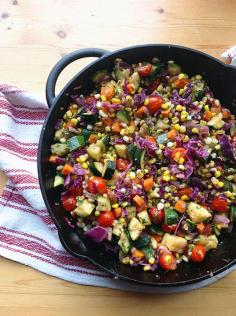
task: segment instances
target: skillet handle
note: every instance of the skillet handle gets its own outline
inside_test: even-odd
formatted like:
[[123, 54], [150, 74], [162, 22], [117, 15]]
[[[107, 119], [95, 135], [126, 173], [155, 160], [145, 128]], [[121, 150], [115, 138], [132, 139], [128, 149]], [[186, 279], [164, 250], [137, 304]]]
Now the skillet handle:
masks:
[[49, 107], [51, 107], [54, 101], [55, 97], [55, 88], [57, 80], [60, 74], [65, 68], [67, 66], [76, 60], [87, 57], [101, 57], [109, 53], [109, 51], [103, 49], [95, 48], [87, 48], [85, 49], [81, 49], [73, 52], [66, 55], [60, 60], [58, 61], [51, 71], [48, 77], [46, 85], [46, 96], [47, 102]]

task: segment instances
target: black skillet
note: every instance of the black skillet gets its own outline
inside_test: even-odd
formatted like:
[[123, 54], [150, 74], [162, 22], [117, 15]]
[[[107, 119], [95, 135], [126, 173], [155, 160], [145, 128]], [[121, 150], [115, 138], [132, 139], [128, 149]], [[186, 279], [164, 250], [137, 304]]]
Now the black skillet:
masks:
[[[230, 234], [223, 236], [217, 250], [209, 252], [204, 263], [196, 264], [190, 264], [182, 263], [177, 270], [168, 272], [160, 271], [156, 273], [144, 272], [139, 268], [133, 268], [120, 263], [116, 255], [102, 247], [83, 238], [79, 232], [68, 225], [66, 219], [67, 214], [60, 204], [60, 189], [53, 189], [54, 170], [47, 160], [50, 154], [50, 147], [53, 142], [55, 122], [66, 112], [66, 107], [71, 101], [70, 95], [75, 87], [81, 86], [80, 91], [84, 94], [89, 93], [92, 89], [91, 75], [97, 70], [106, 68], [111, 69], [114, 60], [119, 57], [129, 63], [135, 63], [143, 60], [147, 61], [156, 56], [162, 61], [174, 60], [183, 67], [184, 72], [191, 74], [203, 74], [206, 80], [214, 93], [215, 97], [219, 98], [224, 106], [228, 107], [236, 115], [235, 101], [236, 97], [236, 68], [224, 64], [218, 60], [204, 53], [189, 48], [172, 45], [155, 45], [151, 44], [126, 48], [113, 52], [93, 48], [79, 50], [65, 56], [56, 64], [49, 75], [46, 87], [46, 94], [49, 111], [41, 133], [38, 154], [38, 173], [41, 190], [48, 211], [57, 227], [60, 239], [65, 249], [75, 257], [84, 258], [88, 260], [111, 275], [123, 280], [157, 288], [177, 288], [181, 290], [186, 287], [203, 282], [210, 282], [213, 275], [217, 277], [231, 271], [236, 262], [236, 229]], [[85, 57], [97, 57], [99, 58], [80, 71], [64, 88], [56, 98], [55, 96], [55, 86], [59, 75], [66, 66], [76, 60]]]

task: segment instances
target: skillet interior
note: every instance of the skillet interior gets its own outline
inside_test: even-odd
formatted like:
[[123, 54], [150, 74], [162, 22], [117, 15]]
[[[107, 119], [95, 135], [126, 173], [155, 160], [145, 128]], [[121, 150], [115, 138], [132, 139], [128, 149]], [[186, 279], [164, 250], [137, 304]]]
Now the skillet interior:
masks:
[[[91, 75], [97, 70], [112, 67], [112, 62], [118, 57], [123, 59], [129, 63], [139, 62], [141, 60], [149, 60], [155, 56], [164, 62], [170, 60], [174, 60], [183, 67], [183, 71], [191, 75], [196, 74], [202, 74], [216, 97], [236, 115], [236, 108], [235, 104], [236, 94], [236, 69], [230, 66], [225, 65], [213, 58], [203, 53], [194, 50], [172, 45], [143, 45], [120, 50], [99, 59], [85, 68], [69, 82], [56, 99], [50, 110], [42, 131], [40, 142], [38, 160], [39, 178], [43, 197], [49, 212], [58, 228], [62, 233], [61, 240], [66, 249], [75, 256], [81, 257], [81, 249], [78, 248], [77, 240], [70, 233], [71, 229], [65, 229], [65, 222], [64, 218], [66, 213], [60, 205], [59, 200], [60, 189], [53, 189], [53, 185], [54, 171], [48, 162], [48, 158], [50, 154], [50, 145], [52, 144], [54, 135], [54, 126], [57, 119], [62, 117], [65, 108], [71, 101], [69, 95], [72, 91], [74, 87], [81, 85], [81, 93], [91, 92], [92, 86], [90, 79]], [[181, 286], [199, 281], [210, 277], [211, 274], [217, 274], [225, 270], [234, 264], [236, 260], [236, 230], [234, 229], [231, 235], [224, 235], [217, 250], [208, 254], [205, 261], [200, 264], [190, 264], [182, 263], [176, 271], [172, 271], [167, 273], [163, 271], [158, 271], [158, 276], [154, 273], [143, 272], [140, 268], [133, 268], [119, 263], [117, 258], [110, 252], [96, 245], [88, 243], [86, 252], [84, 256], [97, 265], [101, 267], [110, 273], [124, 279], [148, 285], [161, 286]]]

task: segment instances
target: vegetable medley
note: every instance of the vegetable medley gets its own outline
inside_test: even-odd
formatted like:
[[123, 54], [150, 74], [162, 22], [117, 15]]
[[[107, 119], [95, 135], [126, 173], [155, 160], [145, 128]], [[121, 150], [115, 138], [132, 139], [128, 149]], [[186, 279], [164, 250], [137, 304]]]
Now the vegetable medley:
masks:
[[155, 270], [159, 267], [166, 270], [174, 270], [181, 261], [201, 262], [209, 251], [217, 248], [219, 238], [222, 233], [230, 233], [236, 218], [236, 131], [234, 115], [215, 98], [201, 75], [190, 77], [173, 60], [164, 65], [155, 57], [151, 61], [130, 65], [119, 59], [115, 61], [112, 71], [100, 70], [93, 75], [94, 91], [89, 95], [76, 95], [76, 88], [63, 119], [58, 121], [55, 127], [55, 142], [51, 147], [50, 162], [55, 165], [56, 173], [54, 187], [64, 186], [61, 196], [62, 206], [77, 220], [77, 224], [88, 237], [99, 243], [109, 243], [111, 248], [118, 253], [122, 263], [134, 266], [142, 265], [144, 271]]

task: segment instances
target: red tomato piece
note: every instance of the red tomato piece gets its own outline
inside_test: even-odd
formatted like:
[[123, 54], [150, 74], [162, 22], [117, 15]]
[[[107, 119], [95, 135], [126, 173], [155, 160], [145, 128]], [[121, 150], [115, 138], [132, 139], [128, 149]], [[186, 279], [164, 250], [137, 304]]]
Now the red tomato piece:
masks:
[[152, 65], [149, 63], [145, 63], [147, 64], [143, 64], [143, 65], [138, 67], [138, 72], [141, 77], [146, 77], [150, 75], [152, 69]]
[[118, 158], [116, 162], [117, 169], [120, 171], [125, 171], [127, 168], [129, 164], [129, 161], [125, 159], [121, 158]]
[[178, 192], [178, 194], [180, 197], [184, 195], [190, 196], [192, 194], [193, 190], [191, 188], [185, 187], [187, 188], [180, 189]]
[[200, 262], [204, 260], [206, 253], [206, 249], [203, 245], [197, 244], [197, 246], [196, 244], [192, 250], [192, 252], [190, 258], [190, 259], [195, 262]]
[[89, 179], [88, 184], [88, 191], [91, 193], [96, 194], [98, 193], [102, 195], [103, 194], [107, 193], [107, 189], [106, 182], [103, 178], [94, 176], [93, 177]]
[[162, 230], [167, 233], [171, 233], [175, 232], [176, 228], [177, 228], [177, 224], [169, 225], [168, 225], [164, 223], [162, 225]]
[[73, 211], [76, 207], [76, 198], [73, 196], [69, 196], [65, 198], [62, 202], [64, 209], [69, 212]]
[[114, 219], [115, 219], [112, 211], [102, 211], [99, 216], [98, 218], [98, 222], [100, 226], [106, 227], [110, 227], [114, 221]]
[[228, 204], [226, 200], [226, 199], [220, 197], [216, 197], [212, 200], [211, 204], [211, 208], [215, 211], [220, 212], [227, 212], [228, 210]]
[[169, 271], [170, 270], [175, 270], [177, 266], [176, 261], [176, 259], [174, 255], [170, 253], [165, 253], [161, 255], [159, 259], [159, 263], [161, 267], [165, 270]]
[[83, 188], [81, 186], [78, 186], [74, 187], [68, 189], [70, 190], [68, 190], [71, 195], [76, 196], [81, 196], [83, 193]]
[[151, 96], [147, 99], [149, 99], [149, 102], [147, 106], [149, 110], [149, 112], [153, 114], [157, 112], [161, 107], [164, 102], [163, 98], [160, 96]]
[[156, 208], [150, 208], [148, 211], [150, 216], [153, 223], [156, 224], [163, 222], [164, 218], [164, 212], [163, 210], [159, 210]]

